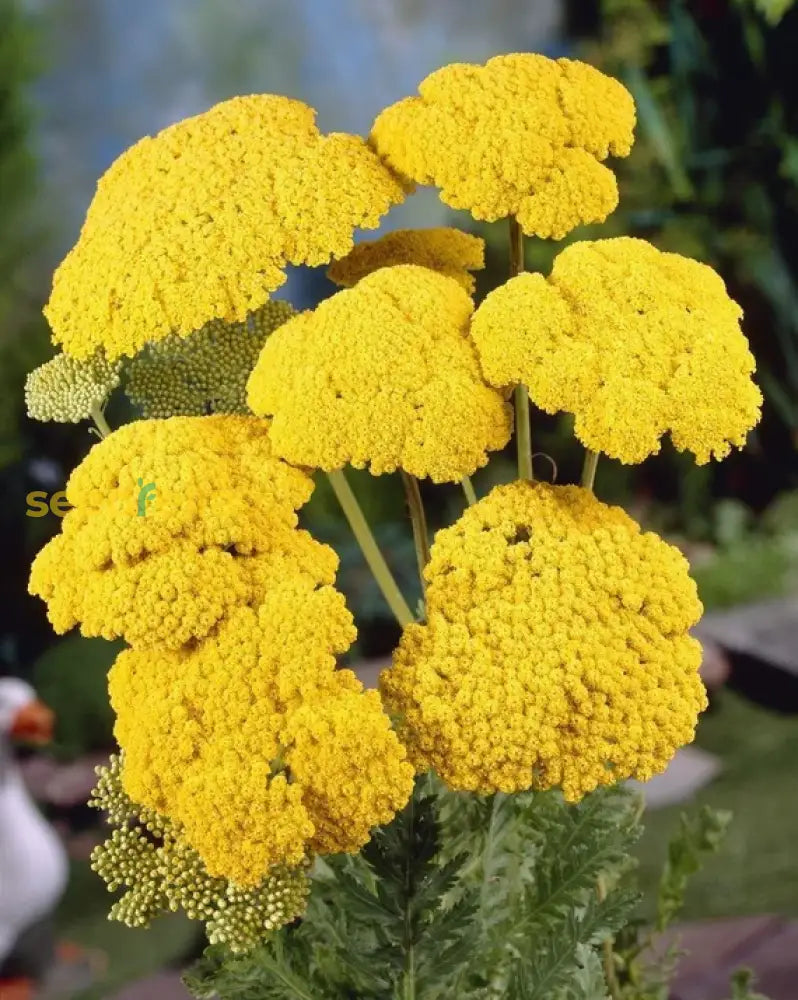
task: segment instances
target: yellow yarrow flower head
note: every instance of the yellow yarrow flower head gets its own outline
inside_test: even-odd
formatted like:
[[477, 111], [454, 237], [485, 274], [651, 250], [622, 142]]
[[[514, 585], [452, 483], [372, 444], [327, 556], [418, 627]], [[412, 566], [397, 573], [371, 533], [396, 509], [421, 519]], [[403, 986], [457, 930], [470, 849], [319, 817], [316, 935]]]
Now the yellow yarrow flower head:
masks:
[[477, 219], [492, 221], [514, 215], [526, 234], [560, 239], [580, 223], [601, 222], [617, 207], [618, 195], [614, 174], [601, 163], [610, 155], [627, 156], [632, 146], [635, 112], [632, 97], [620, 83], [583, 63], [566, 59], [552, 60], [538, 54], [511, 54], [494, 57], [484, 65], [452, 64], [433, 72], [419, 86], [419, 96], [407, 98], [384, 110], [376, 119], [369, 139], [391, 168], [410, 180], [439, 187], [442, 201], [453, 208], [468, 210]]
[[547, 412], [567, 411], [575, 414], [575, 435], [589, 448], [632, 464], [660, 451], [660, 437], [669, 432], [677, 449], [694, 451], [698, 464], [727, 455], [732, 446], [742, 446], [750, 429], [758, 422], [763, 397], [751, 378], [755, 363], [739, 324], [742, 309], [728, 296], [723, 281], [711, 267], [676, 254], [661, 252], [642, 239], [624, 238], [574, 243], [557, 256], [549, 279], [537, 274], [520, 274], [487, 296], [473, 318], [472, 331], [486, 378], [495, 386], [526, 384], [534, 402]]
[[25, 397], [28, 416], [34, 420], [76, 423], [89, 418], [94, 410], [102, 407], [110, 394], [119, 383], [120, 362], [108, 362], [102, 353], [98, 352], [88, 359], [81, 361], [61, 353], [28, 374], [25, 386]]
[[125, 890], [112, 907], [108, 917], [132, 927], [148, 927], [154, 918], [182, 909], [189, 919], [203, 921], [211, 944], [224, 944], [234, 953], [246, 952], [264, 942], [273, 931], [293, 921], [304, 912], [309, 891], [308, 862], [293, 866], [275, 865], [257, 885], [245, 888], [229, 880], [211, 876], [196, 851], [187, 844], [180, 828], [167, 818], [132, 802], [122, 787], [123, 760], [112, 755], [109, 766], [97, 768], [98, 782], [89, 804], [102, 811], [113, 830], [110, 837], [92, 851], [91, 865], [112, 891]]
[[698, 715], [707, 703], [699, 673], [700, 645], [687, 633], [700, 617], [701, 607], [684, 556], [653, 533], [646, 533], [620, 508], [607, 506], [581, 487], [521, 483], [499, 487], [465, 512], [456, 525], [437, 533], [426, 572], [428, 624], [407, 626], [391, 667], [380, 676], [387, 709], [402, 716], [401, 734], [418, 769], [434, 768], [451, 788], [487, 793], [560, 787], [568, 800], [576, 800], [597, 787], [631, 777], [643, 780], [664, 769], [676, 749], [692, 740]]
[[269, 442], [267, 423], [253, 418], [221, 415], [135, 422], [122, 427], [93, 448], [67, 482], [67, 498], [74, 508], [63, 518], [62, 531], [43, 548], [32, 565], [29, 589], [48, 603], [48, 617], [58, 633], [79, 625], [84, 636], [121, 637], [138, 646], [159, 644], [173, 648], [206, 635], [238, 605], [257, 605], [265, 591], [286, 572], [303, 572], [318, 583], [332, 583], [337, 567], [336, 553], [296, 528], [296, 510], [309, 499], [313, 486], [310, 476], [275, 457]]
[[431, 477], [435, 482], [456, 481], [487, 462], [487, 452], [505, 446], [511, 431], [511, 412], [500, 393], [485, 384], [468, 330], [473, 302], [456, 281], [417, 265], [382, 268], [362, 279], [354, 288], [337, 293], [312, 311], [294, 317], [270, 335], [248, 383], [248, 403], [255, 413], [272, 416], [271, 439], [276, 454], [295, 464], [335, 471], [348, 463], [377, 475], [401, 468], [418, 477]]
[[249, 886], [258, 882], [273, 864], [295, 865], [310, 852], [356, 851], [368, 840], [371, 828], [389, 821], [410, 795], [414, 772], [375, 691], [365, 693], [352, 671], [336, 669], [335, 655], [346, 650], [356, 634], [341, 595], [330, 586], [317, 587], [306, 577], [288, 574], [271, 588], [258, 609], [238, 608], [218, 630], [195, 647], [175, 652], [127, 650], [118, 657], [109, 677], [111, 700], [117, 715], [115, 734], [125, 753], [124, 788], [133, 799], [179, 823], [188, 843], [199, 853], [210, 873]]
[[138, 407], [145, 418], [163, 418], [179, 415], [204, 415], [210, 413], [250, 413], [246, 400], [246, 384], [262, 347], [270, 333], [295, 313], [288, 302], [273, 300], [266, 303], [240, 324], [214, 319], [201, 329], [184, 338], [172, 335], [161, 341], [148, 344], [127, 367], [125, 392], [132, 403]]
[[351, 250], [355, 228], [377, 228], [380, 217], [403, 198], [402, 188], [360, 137], [343, 134], [321, 135], [314, 123], [315, 111], [301, 102], [269, 94], [234, 98], [140, 141], [121, 155], [100, 180], [78, 241], [56, 272], [51, 297], [45, 311], [56, 341], [75, 357], [85, 357], [103, 345], [109, 358], [134, 354], [146, 343], [172, 334], [188, 335], [213, 319], [241, 322], [284, 282], [286, 264], [322, 264]]
[[416, 264], [453, 278], [470, 294], [474, 292], [475, 280], [469, 272], [484, 269], [484, 239], [448, 226], [416, 230], [395, 230], [376, 240], [361, 242], [347, 255], [331, 264], [327, 272], [331, 281], [340, 286], [351, 287], [368, 274], [382, 267], [404, 264]]

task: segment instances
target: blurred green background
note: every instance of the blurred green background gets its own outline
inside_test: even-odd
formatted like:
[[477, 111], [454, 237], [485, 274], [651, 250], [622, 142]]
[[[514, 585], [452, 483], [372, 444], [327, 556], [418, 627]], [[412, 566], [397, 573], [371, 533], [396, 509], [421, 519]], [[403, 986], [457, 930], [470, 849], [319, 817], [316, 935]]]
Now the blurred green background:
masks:
[[[36, 549], [59, 527], [56, 516], [26, 517], [26, 495], [33, 489], [58, 490], [92, 442], [85, 426], [35, 425], [24, 416], [23, 375], [53, 353], [41, 313], [53, 267], [75, 239], [96, 179], [131, 141], [233, 94], [260, 91], [288, 93], [318, 107], [321, 128], [366, 132], [379, 108], [414, 90], [419, 79], [440, 64], [521, 49], [585, 58], [623, 80], [637, 99], [637, 142], [629, 159], [616, 163], [622, 204], [604, 225], [579, 229], [571, 240], [628, 233], [714, 265], [745, 310], [744, 328], [753, 348], [766, 401], [763, 420], [745, 449], [720, 465], [698, 468], [666, 446], [660, 456], [632, 469], [602, 460], [596, 491], [681, 544], [692, 560], [707, 608], [729, 607], [794, 590], [798, 542], [798, 9], [787, 0], [617, 0], [529, 3], [415, 0], [247, 0], [232, 6], [217, 0], [80, 0], [0, 0], [0, 631], [0, 672], [30, 677], [58, 713], [57, 758], [70, 761], [113, 744], [104, 677], [116, 647], [73, 635], [59, 640], [49, 629], [42, 604], [26, 596], [27, 568]], [[701, 798], [737, 811], [728, 853], [710, 866], [689, 905], [692, 916], [774, 911], [798, 914], [791, 846], [798, 836], [798, 808], [778, 794], [796, 775], [796, 720], [775, 714], [764, 689], [758, 705], [722, 691], [700, 729], [698, 742], [722, 756], [724, 774]], [[158, 941], [124, 928], [100, 929], [107, 904], [102, 888], [80, 860], [61, 915], [66, 934], [111, 953], [110, 971], [97, 995], [196, 945], [184, 927]], [[335, 544], [342, 557], [341, 583], [361, 627], [356, 656], [378, 657], [389, 652], [398, 634], [329, 494], [321, 482], [304, 518], [317, 535]], [[351, 480], [408, 595], [414, 597], [414, 550], [398, 481], [354, 473]], [[504, 279], [507, 263], [506, 230], [448, 210], [427, 190], [390, 215], [385, 227], [452, 223], [486, 237], [489, 265], [479, 277], [479, 296]], [[535, 415], [534, 448], [555, 458], [559, 481], [575, 481], [582, 460], [567, 419]], [[463, 506], [458, 489], [423, 486], [432, 526], [450, 522]], [[310, 305], [330, 290], [321, 271], [292, 273], [286, 294], [298, 305]], [[642, 858], [652, 871], [676, 814], [653, 814]], [[512, 476], [513, 457], [508, 451], [475, 477], [478, 493]], [[558, 245], [528, 240], [527, 266], [547, 271]], [[119, 401], [109, 410], [112, 425], [134, 416]], [[748, 875], [730, 878], [731, 861]], [[549, 479], [551, 467], [542, 459], [538, 472]], [[778, 822], [756, 822], [770, 810]]]

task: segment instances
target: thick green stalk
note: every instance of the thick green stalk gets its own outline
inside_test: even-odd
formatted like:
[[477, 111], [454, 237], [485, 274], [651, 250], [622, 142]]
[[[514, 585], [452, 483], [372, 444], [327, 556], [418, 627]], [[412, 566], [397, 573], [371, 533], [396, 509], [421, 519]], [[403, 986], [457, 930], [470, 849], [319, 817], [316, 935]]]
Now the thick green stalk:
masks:
[[400, 469], [400, 472], [405, 490], [412, 527], [422, 593], [425, 597], [425, 589], [424, 570], [430, 558], [429, 538], [425, 513], [417, 478]]
[[112, 430], [105, 418], [102, 409], [98, 406], [94, 406], [91, 411], [91, 417], [101, 437], [104, 438], [111, 434]]
[[370, 569], [388, 604], [400, 625], [404, 627], [414, 621], [414, 617], [397, 584], [379, 548], [358, 502], [342, 470], [337, 470], [326, 474]]
[[581, 485], [586, 489], [593, 491], [596, 472], [599, 457], [599, 453], [586, 449], [585, 457], [581, 480]]
[[509, 216], [509, 245], [510, 267], [510, 276], [513, 277], [524, 271], [525, 267], [524, 251], [523, 232], [519, 224], [514, 216]]
[[[516, 444], [517, 448], [519, 478], [533, 481], [530, 411], [528, 391], [525, 386], [519, 385], [514, 390]], [[523, 233], [515, 217], [510, 215], [509, 220], [510, 278], [521, 273], [525, 268]]]
[[[612, 1000], [621, 1000], [621, 991], [615, 967], [614, 946], [614, 939], [611, 935], [602, 942], [602, 959], [605, 977]], [[604, 900], [607, 894], [605, 882], [603, 876], [599, 876], [597, 887], [597, 894], [600, 901]]]
[[531, 428], [528, 389], [522, 385], [517, 385], [514, 391], [515, 418], [516, 438], [518, 458], [518, 471], [520, 479], [534, 481], [531, 446]]
[[402, 1000], [416, 1000], [416, 980], [414, 938], [415, 933], [412, 903], [415, 890], [414, 877], [414, 858], [412, 852], [415, 803], [415, 788], [409, 802], [410, 820], [409, 828], [411, 833], [408, 839], [405, 861], [404, 933], [405, 968], [402, 985]]
[[466, 476], [460, 481], [468, 504], [473, 505], [477, 502], [477, 498], [473, 484], [470, 477]]

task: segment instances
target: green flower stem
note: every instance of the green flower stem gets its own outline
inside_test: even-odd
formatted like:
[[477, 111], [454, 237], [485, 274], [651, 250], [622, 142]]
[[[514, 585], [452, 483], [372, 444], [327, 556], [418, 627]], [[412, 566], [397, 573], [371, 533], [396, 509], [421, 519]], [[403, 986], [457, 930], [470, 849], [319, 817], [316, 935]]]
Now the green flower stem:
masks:
[[509, 224], [510, 277], [513, 277], [524, 271], [525, 267], [524, 248], [524, 241], [523, 232], [514, 215], [508, 218]]
[[524, 385], [517, 385], [514, 391], [515, 421], [517, 444], [519, 478], [534, 481], [532, 461], [530, 412], [528, 390]]
[[424, 508], [417, 478], [400, 469], [400, 471], [406, 495], [413, 532], [414, 542], [421, 584], [422, 596], [426, 596], [424, 570], [429, 560], [430, 555], [429, 538]]
[[105, 418], [102, 409], [98, 406], [94, 406], [91, 411], [91, 417], [101, 437], [104, 438], [111, 434], [112, 430]]
[[592, 492], [593, 490], [596, 472], [599, 457], [599, 453], [586, 449], [585, 457], [581, 480], [581, 485]]
[[[413, 915], [412, 903], [415, 892], [413, 844], [413, 837], [409, 836], [407, 842], [407, 850], [405, 860], [404, 934], [405, 967], [402, 985], [402, 1000], [416, 1000], [416, 978]], [[408, 806], [410, 813], [410, 830], [413, 831], [416, 791], [414, 787]]]
[[402, 628], [413, 622], [414, 618], [379, 548], [358, 502], [342, 470], [327, 473], [328, 479], [360, 547], [368, 565], [390, 608]]
[[477, 502], [477, 498], [473, 484], [470, 477], [466, 476], [461, 481], [462, 488], [468, 504], [473, 505]]
[[[534, 481], [532, 459], [530, 409], [528, 391], [525, 386], [518, 385], [514, 391], [516, 441], [518, 458], [518, 468], [519, 478]], [[515, 217], [510, 215], [509, 220], [510, 278], [514, 277], [525, 270], [523, 232]]]
[[[602, 943], [602, 957], [606, 983], [612, 1000], [621, 1000], [621, 991], [615, 967], [614, 946], [614, 937], [608, 937]], [[598, 900], [603, 901], [606, 897], [607, 891], [603, 875], [598, 877], [597, 892]]]

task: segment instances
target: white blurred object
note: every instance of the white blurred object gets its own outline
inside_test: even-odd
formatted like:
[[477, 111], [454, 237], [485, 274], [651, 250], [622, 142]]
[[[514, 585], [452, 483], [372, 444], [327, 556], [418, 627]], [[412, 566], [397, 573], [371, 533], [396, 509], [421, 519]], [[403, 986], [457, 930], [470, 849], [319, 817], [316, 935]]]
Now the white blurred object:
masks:
[[717, 776], [721, 769], [720, 759], [696, 747], [688, 746], [678, 750], [666, 770], [644, 783], [632, 780], [626, 784], [643, 793], [648, 808], [660, 808], [688, 801], [702, 788]]
[[715, 642], [731, 654], [747, 654], [793, 675], [798, 675], [798, 593], [787, 597], [757, 602], [705, 614], [694, 630], [696, 636], [702, 643]]
[[52, 734], [52, 713], [38, 700], [32, 688], [21, 680], [0, 677], [0, 963], [9, 955], [21, 933], [52, 910], [60, 898], [66, 883], [68, 865], [65, 851], [58, 836], [33, 803], [12, 754], [10, 743], [14, 738], [35, 742], [48, 742]]

